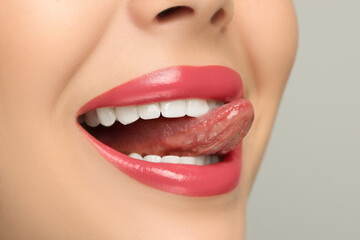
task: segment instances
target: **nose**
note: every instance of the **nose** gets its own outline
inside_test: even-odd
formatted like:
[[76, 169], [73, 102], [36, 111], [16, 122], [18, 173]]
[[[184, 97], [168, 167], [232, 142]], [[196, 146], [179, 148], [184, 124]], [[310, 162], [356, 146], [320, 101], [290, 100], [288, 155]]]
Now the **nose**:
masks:
[[131, 0], [128, 4], [129, 13], [133, 22], [139, 27], [146, 30], [170, 28], [175, 29], [175, 25], [181, 26], [189, 30], [192, 29], [196, 31], [200, 30], [202, 28], [211, 29], [214, 31], [220, 31], [226, 27], [233, 17], [234, 9], [234, 5], [233, 0], [153, 0], [149, 1], [139, 0]]

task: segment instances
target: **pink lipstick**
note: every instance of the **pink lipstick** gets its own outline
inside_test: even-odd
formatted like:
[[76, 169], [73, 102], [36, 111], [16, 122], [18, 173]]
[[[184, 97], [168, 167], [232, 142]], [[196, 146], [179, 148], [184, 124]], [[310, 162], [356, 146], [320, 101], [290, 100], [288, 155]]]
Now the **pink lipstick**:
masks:
[[[165, 118], [160, 116], [157, 120], [139, 120], [126, 126], [118, 123], [109, 128], [101, 126], [92, 128], [79, 124], [78, 125], [87, 138], [103, 157], [124, 173], [141, 183], [160, 190], [187, 196], [212, 196], [226, 193], [234, 189], [238, 184], [240, 179], [242, 156], [241, 142], [251, 127], [254, 115], [251, 103], [243, 98], [243, 86], [241, 78], [234, 70], [221, 66], [177, 66], [158, 70], [144, 75], [112, 89], [96, 97], [83, 106], [78, 112], [78, 116], [99, 108], [110, 107], [132, 106], [183, 99], [217, 100], [226, 103], [198, 117]], [[201, 165], [165, 162], [154, 162], [136, 159], [127, 155], [135, 151], [141, 155], [157, 154], [162, 156], [173, 155], [185, 157], [200, 156], [218, 156], [221, 160], [213, 164]]]

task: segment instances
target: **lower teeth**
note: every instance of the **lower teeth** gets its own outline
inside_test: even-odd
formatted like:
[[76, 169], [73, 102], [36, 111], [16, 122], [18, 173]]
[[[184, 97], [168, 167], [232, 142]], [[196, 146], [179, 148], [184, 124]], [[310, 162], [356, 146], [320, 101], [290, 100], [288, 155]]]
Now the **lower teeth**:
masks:
[[129, 156], [136, 159], [143, 160], [148, 162], [161, 163], [185, 164], [195, 165], [199, 165], [200, 166], [214, 164], [219, 162], [220, 160], [218, 155], [214, 155], [198, 156], [194, 157], [188, 156], [182, 156], [182, 157], [171, 155], [163, 156], [163, 157], [156, 155], [147, 155], [143, 157], [139, 154], [135, 153], [130, 153]]

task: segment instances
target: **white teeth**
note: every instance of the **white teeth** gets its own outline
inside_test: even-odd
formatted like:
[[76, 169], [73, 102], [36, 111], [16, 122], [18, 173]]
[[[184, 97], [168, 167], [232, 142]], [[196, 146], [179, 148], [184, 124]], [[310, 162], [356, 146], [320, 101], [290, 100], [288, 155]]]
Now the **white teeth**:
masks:
[[208, 112], [213, 109], [223, 105], [224, 103], [219, 101], [213, 100], [191, 99], [184, 100], [177, 100], [155, 103], [139, 105], [115, 107], [108, 107], [100, 108], [88, 112], [82, 116], [78, 117], [81, 124], [83, 116], [85, 124], [91, 127], [95, 127], [101, 124], [104, 126], [111, 126], [117, 120], [124, 125], [130, 124], [136, 121], [140, 118], [146, 120], [159, 118], [161, 114], [164, 118], [177, 118], [186, 116], [194, 117], [198, 117]]
[[171, 118], [184, 117], [186, 114], [186, 101], [184, 100], [174, 100], [176, 101], [161, 102], [160, 104], [161, 108], [161, 112], [164, 117]]
[[97, 117], [100, 123], [105, 126], [109, 126], [113, 125], [116, 120], [115, 112], [113, 107], [103, 107], [105, 108], [100, 108], [96, 109]]
[[138, 113], [140, 117], [141, 118], [146, 120], [148, 119], [152, 119], [159, 118], [161, 113], [159, 103], [150, 103], [152, 104], [139, 105], [138, 108]]
[[147, 155], [144, 157], [137, 153], [132, 153], [128, 155], [133, 158], [150, 162], [159, 163], [163, 163], [182, 164], [195, 165], [202, 166], [207, 165], [214, 164], [219, 162], [219, 157], [216, 155], [196, 156], [197, 157], [187, 156], [182, 156], [182, 157], [171, 155], [163, 156], [163, 157], [156, 155]]
[[162, 158], [160, 156], [156, 155], [148, 155], [144, 157], [143, 160], [151, 162], [157, 162], [157, 163], [161, 162]]
[[180, 157], [180, 163], [184, 164], [188, 164], [195, 165], [195, 157]]
[[143, 160], [142, 156], [140, 154], [136, 153], [133, 153], [129, 154], [129, 156], [136, 159]]
[[214, 100], [208, 100], [209, 110], [211, 110], [218, 107], [222, 106], [224, 103], [220, 101]]
[[193, 117], [198, 117], [208, 112], [209, 110], [209, 106], [206, 100], [194, 99], [188, 99], [190, 100], [186, 100], [187, 110], [187, 115]]
[[167, 156], [163, 156], [161, 161], [164, 163], [180, 163], [180, 157], [178, 156], [169, 155]]
[[137, 106], [126, 106], [122, 107], [116, 107], [115, 109], [115, 113], [118, 120], [120, 122], [125, 125], [132, 123], [139, 119], [138, 110], [137, 111]]
[[208, 155], [205, 157], [204, 165], [210, 165], [212, 162], [212, 156]]
[[94, 110], [87, 112], [84, 116], [84, 120], [86, 124], [87, 125], [91, 127], [95, 127], [99, 125], [100, 123], [97, 116], [96, 110]]
[[205, 165], [205, 156], [196, 156], [195, 159], [195, 165], [201, 165], [199, 166], [204, 165]]
[[214, 164], [219, 162], [220, 160], [219, 156], [217, 155], [212, 155], [211, 160], [211, 164]]

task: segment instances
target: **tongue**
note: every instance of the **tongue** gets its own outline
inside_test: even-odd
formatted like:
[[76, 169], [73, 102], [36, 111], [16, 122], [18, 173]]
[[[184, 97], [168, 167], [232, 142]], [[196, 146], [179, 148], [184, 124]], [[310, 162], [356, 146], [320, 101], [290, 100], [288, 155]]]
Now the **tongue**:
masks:
[[189, 156], [208, 155], [215, 154], [224, 155], [236, 148], [247, 133], [252, 125], [253, 117], [253, 109], [250, 103], [246, 100], [240, 99], [217, 108], [200, 117], [195, 118], [187, 117], [173, 119], [169, 118], [161, 118], [153, 120], [140, 120], [127, 126], [117, 124], [110, 128], [103, 128], [93, 131], [89, 130], [97, 139], [116, 150], [128, 154], [133, 153], [138, 153], [144, 156], [152, 154], [162, 156], [166, 155]]

